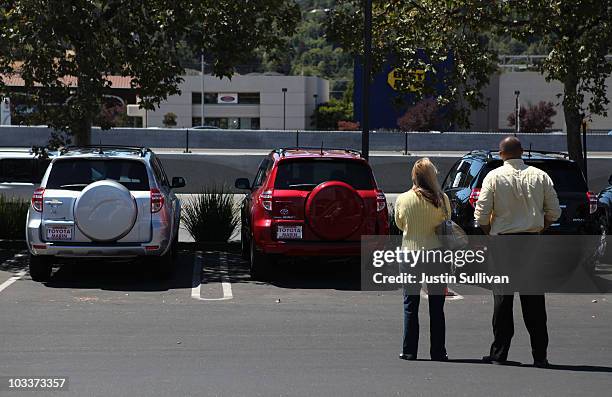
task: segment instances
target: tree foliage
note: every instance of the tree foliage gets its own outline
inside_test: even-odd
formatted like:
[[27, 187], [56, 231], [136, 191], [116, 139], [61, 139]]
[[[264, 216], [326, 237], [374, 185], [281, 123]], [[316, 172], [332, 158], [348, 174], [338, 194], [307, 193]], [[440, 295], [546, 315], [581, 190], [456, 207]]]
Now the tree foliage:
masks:
[[402, 131], [431, 131], [440, 129], [442, 126], [440, 114], [440, 109], [436, 101], [430, 98], [427, 98], [422, 100], [407, 110], [405, 114], [398, 119], [398, 125]]
[[328, 102], [318, 105], [313, 116], [315, 120], [317, 130], [336, 130], [338, 127], [338, 122], [341, 121], [351, 120], [353, 117], [353, 112], [352, 103], [346, 103], [345, 101], [331, 98]]
[[[612, 51], [612, 2], [596, 0], [508, 0], [504, 1], [466, 0], [415, 0], [411, 1], [389, 0], [373, 0], [373, 45], [374, 65], [380, 67], [385, 61], [405, 70], [424, 69], [427, 73], [425, 88], [416, 96], [417, 100], [432, 95], [440, 83], [445, 89], [436, 99], [439, 105], [453, 104], [454, 110], [448, 114], [461, 124], [467, 125], [469, 110], [484, 106], [481, 90], [488, 82], [489, 77], [496, 69], [497, 56], [495, 46], [488, 40], [492, 35], [529, 45], [538, 42], [540, 48], [550, 50], [540, 68], [547, 80], [559, 80], [563, 85], [562, 101], [567, 128], [568, 149], [572, 158], [581, 164], [582, 154], [579, 132], [582, 115], [606, 115], [607, 100], [605, 78], [612, 72], [612, 64], [604, 57]], [[363, 2], [359, 0], [339, 0], [327, 23], [330, 35], [347, 50], [354, 54], [362, 54], [363, 20]], [[450, 69], [441, 72], [435, 68], [450, 58], [452, 65]]]
[[[534, 133], [544, 132], [552, 127], [554, 123], [553, 123], [552, 119], [557, 113], [552, 102], [541, 101], [536, 105], [529, 103], [527, 108], [521, 105], [519, 112], [520, 128], [521, 132]], [[515, 113], [510, 113], [507, 118], [508, 125], [513, 128], [516, 124], [516, 117]]]
[[[484, 106], [481, 90], [489, 81], [489, 77], [495, 70], [496, 55], [488, 45], [486, 32], [491, 25], [490, 16], [499, 16], [499, 9], [496, 2], [487, 2], [480, 0], [448, 1], [423, 0], [417, 1], [391, 1], [373, 0], [373, 28], [372, 32], [374, 71], [379, 70], [384, 63], [389, 63], [407, 75], [416, 76], [407, 72], [414, 70], [425, 70], [427, 83], [415, 97], [415, 102], [427, 97], [434, 97], [440, 106], [454, 105], [449, 110], [450, 116], [461, 125], [468, 125], [469, 109]], [[359, 0], [339, 0], [327, 23], [327, 28], [331, 37], [354, 55], [362, 55], [363, 39], [363, 2]], [[406, 82], [406, 86], [418, 84], [417, 80]], [[450, 65], [442, 71], [439, 65]]]
[[37, 104], [50, 126], [75, 134], [77, 143], [89, 143], [91, 122], [100, 112], [103, 96], [111, 87], [110, 75], [132, 76], [132, 87], [138, 89], [142, 107], [152, 109], [170, 95], [177, 94], [183, 68], [180, 63], [181, 48], [189, 48], [204, 52], [212, 65], [214, 75], [231, 77], [234, 66], [253, 56], [253, 51], [260, 47], [272, 48], [282, 42], [279, 38], [292, 32], [299, 18], [299, 9], [292, 0], [252, 0], [244, 3], [227, 0], [179, 1], [170, 2], [158, 0], [84, 0], [62, 1], [38, 0], [14, 0], [0, 5], [0, 72], [7, 73], [15, 69], [25, 81], [26, 89], [37, 97]]

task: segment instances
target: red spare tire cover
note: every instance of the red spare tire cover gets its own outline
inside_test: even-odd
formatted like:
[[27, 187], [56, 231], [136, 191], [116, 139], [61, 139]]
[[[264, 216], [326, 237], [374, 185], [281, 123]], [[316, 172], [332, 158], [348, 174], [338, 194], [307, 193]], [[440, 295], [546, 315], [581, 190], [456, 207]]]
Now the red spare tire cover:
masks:
[[348, 237], [358, 230], [362, 223], [364, 218], [364, 210], [365, 206], [362, 199], [353, 187], [343, 182], [337, 181], [328, 181], [320, 184], [314, 188], [307, 199], [305, 211], [309, 225], [316, 235], [324, 239], [331, 240], [341, 240]]

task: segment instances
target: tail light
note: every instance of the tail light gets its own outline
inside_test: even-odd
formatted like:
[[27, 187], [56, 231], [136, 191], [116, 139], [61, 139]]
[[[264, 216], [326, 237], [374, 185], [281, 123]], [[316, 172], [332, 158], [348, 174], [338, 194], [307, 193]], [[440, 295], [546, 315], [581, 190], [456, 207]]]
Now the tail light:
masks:
[[471, 192], [468, 200], [471, 206], [475, 208], [477, 202], [480, 194], [480, 188], [473, 188]]
[[272, 195], [273, 191], [271, 190], [266, 190], [259, 195], [259, 199], [261, 200], [261, 204], [264, 209], [268, 211], [272, 211]]
[[589, 213], [592, 214], [596, 212], [597, 210], [598, 202], [598, 198], [596, 194], [592, 192], [587, 192], [587, 197], [589, 204]]
[[386, 198], [383, 191], [377, 191], [376, 201], [377, 205], [376, 207], [377, 211], [378, 213], [386, 208]]
[[38, 212], [42, 212], [43, 210], [43, 198], [45, 189], [43, 188], [37, 188], [33, 193], [31, 200], [31, 205], [34, 210]]
[[159, 212], [162, 208], [164, 204], [164, 197], [160, 190], [156, 188], [152, 188], [150, 191], [151, 203], [151, 212], [154, 213]]

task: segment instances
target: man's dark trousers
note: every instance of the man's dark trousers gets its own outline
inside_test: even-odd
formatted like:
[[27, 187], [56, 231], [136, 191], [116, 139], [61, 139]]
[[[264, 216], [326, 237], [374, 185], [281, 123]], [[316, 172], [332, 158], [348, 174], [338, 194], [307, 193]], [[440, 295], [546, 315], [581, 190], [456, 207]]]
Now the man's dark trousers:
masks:
[[[545, 360], [547, 351], [548, 344], [547, 321], [544, 295], [522, 295], [521, 293], [520, 297], [523, 316], [525, 324], [530, 336], [533, 357], [535, 361]], [[490, 356], [493, 360], [500, 361], [506, 361], [514, 331], [513, 308], [514, 295], [494, 295], [494, 312], [492, 321], [494, 337], [490, 352]]]

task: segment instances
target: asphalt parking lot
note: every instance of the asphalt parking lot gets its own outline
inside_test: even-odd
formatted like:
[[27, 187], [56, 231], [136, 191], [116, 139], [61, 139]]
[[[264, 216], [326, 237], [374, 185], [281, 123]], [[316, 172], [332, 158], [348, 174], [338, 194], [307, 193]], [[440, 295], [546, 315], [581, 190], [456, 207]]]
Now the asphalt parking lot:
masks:
[[[415, 395], [600, 396], [609, 394], [612, 383], [612, 309], [610, 296], [580, 295], [553, 295], [548, 297], [551, 369], [532, 368], [527, 334], [522, 323], [519, 303], [515, 305], [516, 336], [509, 356], [516, 366], [493, 366], [479, 363], [479, 358], [489, 350], [492, 297], [488, 294], [463, 296], [446, 302], [447, 346], [451, 362], [429, 362], [426, 305], [422, 303], [420, 361], [408, 362], [396, 359], [401, 347], [402, 311], [400, 291], [360, 292], [358, 270], [342, 263], [318, 263], [311, 261], [283, 264], [269, 283], [250, 281], [247, 266], [236, 253], [212, 251], [180, 252], [175, 276], [169, 281], [156, 281], [145, 264], [80, 263], [59, 268], [47, 284], [33, 282], [28, 275], [26, 252], [0, 250], [0, 373], [4, 376], [68, 376], [68, 389], [47, 394], [76, 396], [151, 396], [182, 395], [224, 396], [347, 395]], [[603, 265], [598, 270], [602, 276], [612, 276], [612, 266]], [[0, 391], [1, 396], [28, 394], [16, 391]]]

